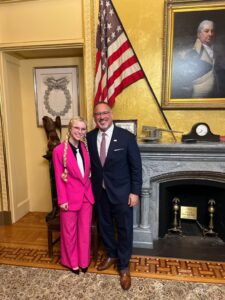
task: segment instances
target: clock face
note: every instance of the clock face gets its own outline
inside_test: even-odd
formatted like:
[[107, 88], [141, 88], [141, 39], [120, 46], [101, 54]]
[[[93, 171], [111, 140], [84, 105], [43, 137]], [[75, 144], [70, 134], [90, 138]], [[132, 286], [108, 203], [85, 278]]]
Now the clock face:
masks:
[[199, 136], [205, 136], [208, 132], [208, 127], [204, 124], [199, 124], [196, 128], [196, 134]]

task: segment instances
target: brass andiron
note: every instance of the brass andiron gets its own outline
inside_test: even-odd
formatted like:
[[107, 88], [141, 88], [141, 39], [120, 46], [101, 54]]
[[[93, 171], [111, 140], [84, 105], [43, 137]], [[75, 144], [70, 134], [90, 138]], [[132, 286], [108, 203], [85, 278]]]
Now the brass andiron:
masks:
[[173, 223], [173, 227], [168, 230], [169, 232], [178, 234], [182, 234], [181, 225], [180, 227], [180, 222], [178, 222], [178, 214], [180, 210], [180, 199], [176, 197], [172, 199], [173, 207], [174, 216]]
[[209, 206], [208, 205], [209, 218], [210, 216], [209, 224], [208, 229], [209, 227], [208, 231], [206, 228], [204, 234], [204, 235], [215, 236], [217, 236], [217, 233], [213, 231], [214, 227], [214, 221], [215, 205], [216, 203], [214, 199], [210, 199], [208, 202]]

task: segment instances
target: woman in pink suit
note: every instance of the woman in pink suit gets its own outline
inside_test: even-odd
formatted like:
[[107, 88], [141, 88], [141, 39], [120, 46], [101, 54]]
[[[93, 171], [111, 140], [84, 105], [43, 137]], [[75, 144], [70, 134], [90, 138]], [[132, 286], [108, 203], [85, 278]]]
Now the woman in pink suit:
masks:
[[71, 269], [74, 274], [79, 274], [79, 267], [85, 273], [87, 270], [90, 263], [91, 224], [92, 216], [92, 211], [94, 200], [90, 179], [90, 160], [85, 135], [86, 135], [87, 127], [85, 120], [80, 117], [76, 117], [71, 119], [68, 126], [68, 132], [66, 140], [62, 143], [54, 148], [53, 153], [53, 160], [55, 175], [58, 204], [60, 208], [60, 220], [61, 242], [60, 246], [61, 250], [61, 263], [65, 266]]

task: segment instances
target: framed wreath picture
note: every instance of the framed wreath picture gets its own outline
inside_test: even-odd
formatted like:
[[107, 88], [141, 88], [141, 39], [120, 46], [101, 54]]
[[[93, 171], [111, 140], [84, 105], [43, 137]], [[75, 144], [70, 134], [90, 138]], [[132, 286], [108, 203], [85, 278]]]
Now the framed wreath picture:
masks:
[[62, 67], [40, 67], [34, 68], [34, 80], [35, 96], [36, 104], [37, 124], [40, 128], [43, 125], [42, 117], [47, 116], [53, 118], [60, 115], [62, 126], [67, 126], [70, 119], [74, 116], [79, 114], [79, 100], [78, 77], [78, 66], [64, 66]]

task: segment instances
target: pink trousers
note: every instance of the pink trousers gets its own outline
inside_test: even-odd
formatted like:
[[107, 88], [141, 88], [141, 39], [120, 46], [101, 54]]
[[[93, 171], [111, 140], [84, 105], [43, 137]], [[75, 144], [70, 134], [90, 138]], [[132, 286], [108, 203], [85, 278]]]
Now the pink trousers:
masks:
[[69, 268], [75, 268], [79, 267], [84, 268], [88, 267], [90, 263], [90, 257], [91, 235], [92, 208], [92, 205], [85, 199], [79, 211], [66, 211], [60, 210], [60, 231], [61, 235], [60, 237], [61, 259], [61, 264]]

